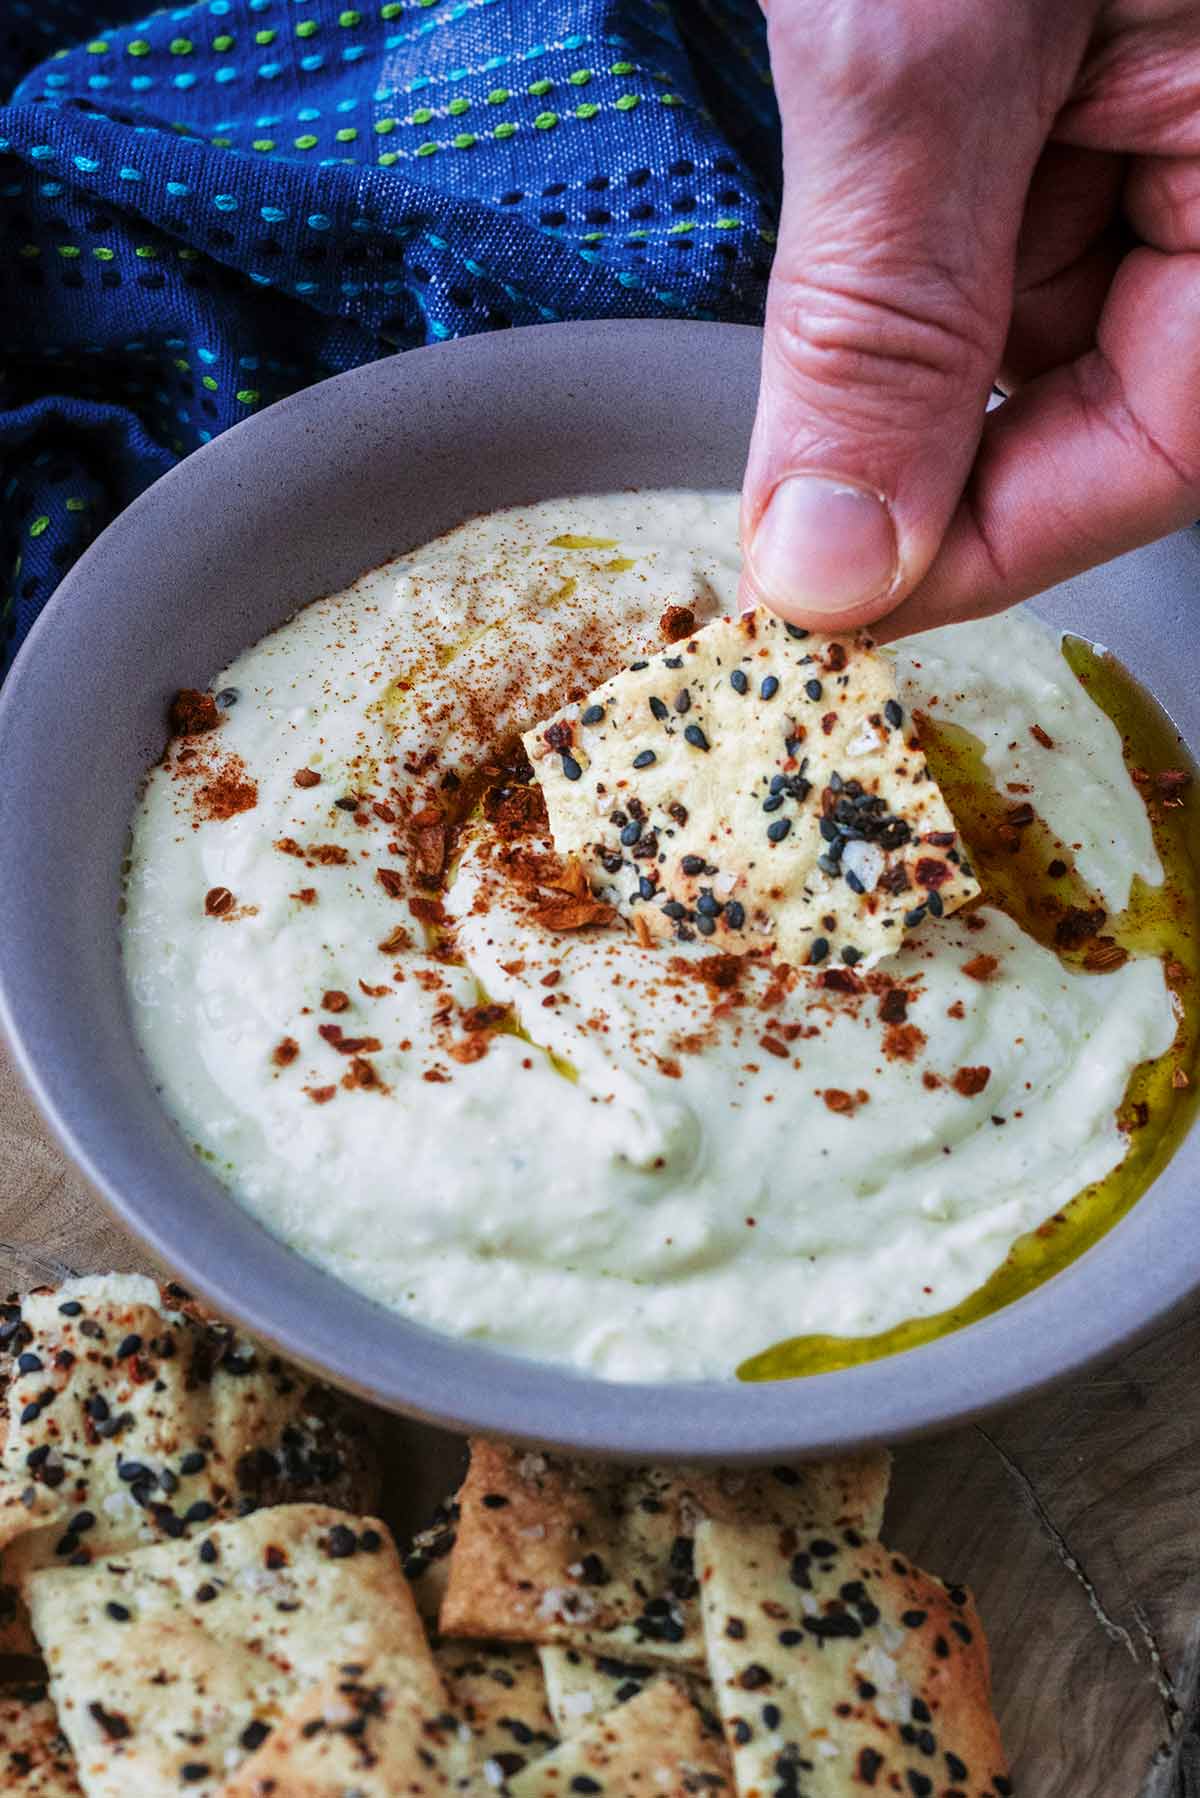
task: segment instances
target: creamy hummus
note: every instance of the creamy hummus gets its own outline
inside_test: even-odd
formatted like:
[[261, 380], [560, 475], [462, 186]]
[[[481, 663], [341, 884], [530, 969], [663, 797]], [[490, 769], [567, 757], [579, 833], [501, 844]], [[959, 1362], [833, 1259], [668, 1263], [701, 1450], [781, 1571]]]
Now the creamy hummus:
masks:
[[[553, 501], [475, 521], [305, 609], [217, 677], [220, 726], [172, 740], [136, 815], [122, 934], [135, 1025], [166, 1107], [218, 1176], [273, 1232], [359, 1289], [431, 1327], [624, 1380], [724, 1376], [775, 1341], [811, 1333], [864, 1337], [948, 1309], [984, 1283], [1018, 1238], [1121, 1162], [1128, 1142], [1115, 1117], [1132, 1069], [1169, 1048], [1177, 1023], [1159, 960], [1137, 956], [1106, 972], [1077, 971], [988, 906], [917, 930], [902, 953], [863, 979], [848, 969], [801, 971], [713, 954], [704, 940], [646, 949], [624, 928], [588, 928], [536, 823], [536, 801], [510, 770], [517, 734], [663, 639], [686, 611], [697, 626], [735, 606], [738, 565], [736, 496], [662, 492]], [[1125, 768], [1119, 736], [1034, 618], [1018, 613], [917, 638], [896, 648], [904, 704], [972, 731], [998, 788], [1033, 793], [1038, 814], [1104, 908], [1119, 913], [1135, 879], [1162, 880], [1145, 807]]]

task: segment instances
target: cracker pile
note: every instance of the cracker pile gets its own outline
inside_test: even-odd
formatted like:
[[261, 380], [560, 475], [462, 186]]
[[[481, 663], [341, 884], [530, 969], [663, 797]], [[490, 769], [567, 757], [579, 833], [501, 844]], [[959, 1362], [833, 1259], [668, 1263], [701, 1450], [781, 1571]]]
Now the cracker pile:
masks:
[[723, 618], [627, 669], [522, 738], [545, 795], [556, 851], [577, 857], [598, 895], [628, 918], [643, 940], [711, 938], [715, 948], [736, 953], [770, 949], [785, 963], [814, 966], [833, 956], [847, 965], [870, 964], [902, 947], [905, 932], [957, 908], [980, 891], [960, 848], [957, 830], [896, 694], [892, 667], [865, 636], [818, 637], [761, 609], [738, 619]]
[[368, 1438], [355, 1407], [207, 1317], [180, 1290], [115, 1276], [28, 1295], [0, 1312], [6, 1339], [7, 1420], [0, 1445], [0, 1558], [14, 1594], [9, 1640], [43, 1664], [6, 1683], [0, 1658], [0, 1790], [35, 1798], [396, 1798], [396, 1794], [592, 1798], [855, 1798], [870, 1789], [917, 1798], [1003, 1798], [1011, 1790], [990, 1705], [986, 1647], [970, 1595], [920, 1572], [878, 1542], [889, 1471], [885, 1454], [769, 1469], [606, 1467], [476, 1440], [465, 1484], [401, 1560], [386, 1524], [371, 1513], [381, 1494]]

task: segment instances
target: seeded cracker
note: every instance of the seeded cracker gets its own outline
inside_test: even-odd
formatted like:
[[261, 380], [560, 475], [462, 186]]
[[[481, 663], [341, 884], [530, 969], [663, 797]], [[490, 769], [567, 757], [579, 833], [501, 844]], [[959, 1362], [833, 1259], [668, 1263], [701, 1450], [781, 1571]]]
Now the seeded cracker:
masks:
[[180, 1288], [163, 1294], [141, 1275], [84, 1278], [22, 1299], [20, 1327], [9, 1343], [8, 1437], [0, 1456], [0, 1470], [61, 1507], [64, 1522], [23, 1535], [4, 1552], [4, 1577], [20, 1586], [40, 1565], [85, 1564], [95, 1557], [157, 1540], [183, 1538], [225, 1517], [287, 1499], [308, 1499], [354, 1509], [370, 1508], [378, 1493], [373, 1454], [355, 1408], [262, 1346], [202, 1317]]
[[365, 1662], [361, 1658], [338, 1666], [289, 1710], [263, 1746], [221, 1791], [218, 1798], [401, 1798], [432, 1798], [438, 1794], [468, 1793], [478, 1798], [488, 1789], [479, 1782], [470, 1730], [456, 1717], [430, 1663], [399, 1655], [383, 1655]]
[[980, 891], [959, 848], [957, 830], [898, 700], [891, 665], [865, 638], [811, 635], [761, 609], [741, 619], [722, 619], [630, 668], [524, 736], [526, 750], [544, 789], [556, 851], [577, 856], [596, 890], [642, 930], [660, 938], [710, 938], [715, 948], [736, 952], [770, 948], [786, 963], [815, 965], [830, 956], [867, 965], [901, 948], [905, 930], [957, 908]]
[[30, 1609], [63, 1730], [72, 1744], [87, 1798], [155, 1798], [184, 1789], [198, 1798], [211, 1798], [302, 1692], [324, 1678], [333, 1664], [368, 1662], [381, 1653], [400, 1656], [436, 1680], [424, 1634], [385, 1526], [317, 1505], [277, 1507], [210, 1528], [191, 1540], [165, 1542], [97, 1560], [91, 1567], [42, 1569], [30, 1579]]
[[59, 1727], [55, 1710], [42, 1685], [0, 1694], [0, 1790], [9, 1798], [83, 1798], [71, 1749]]
[[609, 1798], [689, 1798], [693, 1794], [734, 1794], [728, 1759], [719, 1735], [705, 1722], [683, 1685], [663, 1673], [638, 1695], [508, 1781], [510, 1798], [565, 1798], [568, 1793], [594, 1794]]
[[798, 1525], [853, 1526], [873, 1535], [879, 1527], [888, 1478], [888, 1458], [882, 1454], [770, 1470], [601, 1466], [474, 1439], [468, 1476], [460, 1494], [460, 1519], [440, 1621], [442, 1634], [565, 1644], [604, 1656], [703, 1669], [703, 1639], [692, 1559], [694, 1526], [704, 1516]]
[[555, 1746], [558, 1736], [548, 1705], [546, 1685], [536, 1650], [526, 1645], [446, 1640], [435, 1645], [434, 1658], [449, 1693], [452, 1708], [471, 1729], [478, 1763], [490, 1769], [497, 1782]]
[[945, 1585], [853, 1531], [813, 1532], [704, 1523], [696, 1533], [709, 1665], [740, 1792], [769, 1792], [782, 1798], [840, 1798], [864, 1788], [916, 1798], [1002, 1798], [1011, 1791], [990, 1699], [987, 1649], [971, 1595]]

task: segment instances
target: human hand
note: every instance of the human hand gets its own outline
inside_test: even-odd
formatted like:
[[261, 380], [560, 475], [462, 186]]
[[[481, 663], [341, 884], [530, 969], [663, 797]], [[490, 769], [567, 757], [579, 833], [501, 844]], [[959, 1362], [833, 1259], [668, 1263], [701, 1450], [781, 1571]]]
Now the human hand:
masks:
[[[743, 493], [744, 604], [764, 602], [795, 621], [836, 630], [886, 617], [885, 637], [998, 610], [1087, 567], [1185, 524], [1200, 514], [1200, 4], [1177, 0], [770, 0], [769, 40], [784, 129], [785, 186], [780, 238], [769, 290], [761, 392]], [[997, 380], [1014, 395], [984, 419], [987, 396]]]

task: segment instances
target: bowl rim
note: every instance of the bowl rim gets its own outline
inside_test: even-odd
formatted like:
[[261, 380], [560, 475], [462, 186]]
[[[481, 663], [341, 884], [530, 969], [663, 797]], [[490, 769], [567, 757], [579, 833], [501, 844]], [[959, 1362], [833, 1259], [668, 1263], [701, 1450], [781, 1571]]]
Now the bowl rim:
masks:
[[[0, 1025], [16, 1068], [57, 1141], [122, 1222], [218, 1309], [295, 1360], [382, 1405], [439, 1425], [622, 1458], [765, 1460], [849, 1450], [951, 1427], [1063, 1381], [1167, 1323], [1200, 1288], [1200, 1246], [1191, 1251], [1200, 1194], [1200, 1131], [1193, 1130], [1152, 1186], [1101, 1240], [1061, 1272], [996, 1313], [932, 1342], [859, 1366], [781, 1382], [689, 1381], [632, 1383], [604, 1380], [434, 1331], [365, 1298], [270, 1236], [219, 1187], [251, 1263], [222, 1252], [221, 1231], [180, 1229], [176, 1195], [162, 1209], [154, 1175], [156, 1147], [139, 1185], [139, 1150], [97, 1129], [80, 1092], [65, 1084], [54, 1050], [68, 1024], [37, 1028], [46, 978], [31, 962], [36, 935], [22, 912], [17, 868], [0, 869]], [[544, 326], [430, 346], [359, 367], [276, 402], [185, 458], [116, 517], [64, 579], [30, 632], [0, 693], [0, 768], [26, 754], [48, 692], [44, 666], [94, 629], [85, 597], [184, 489], [218, 478], [236, 449], [253, 453], [269, 432], [318, 431], [349, 403], [370, 408], [375, 385], [423, 377], [429, 358], [439, 357], [438, 376], [478, 382], [514, 358], [559, 369], [577, 355], [604, 364], [630, 352], [703, 360], [717, 378], [756, 363], [761, 334], [751, 327], [672, 321], [622, 320]], [[1193, 588], [1200, 571], [1200, 540], [1182, 534], [1141, 553], [1150, 575]], [[1179, 671], [1177, 646], [1159, 657], [1170, 713], [1193, 752], [1200, 735], [1200, 699]], [[14, 818], [25, 847], [37, 840], [30, 796], [8, 791], [0, 802], [0, 830], [7, 838]], [[1118, 627], [1132, 557], [1096, 577], [1113, 591], [1108, 617]], [[1058, 621], [1080, 611], [1065, 588], [1039, 608]], [[199, 1180], [217, 1183], [193, 1161]]]

